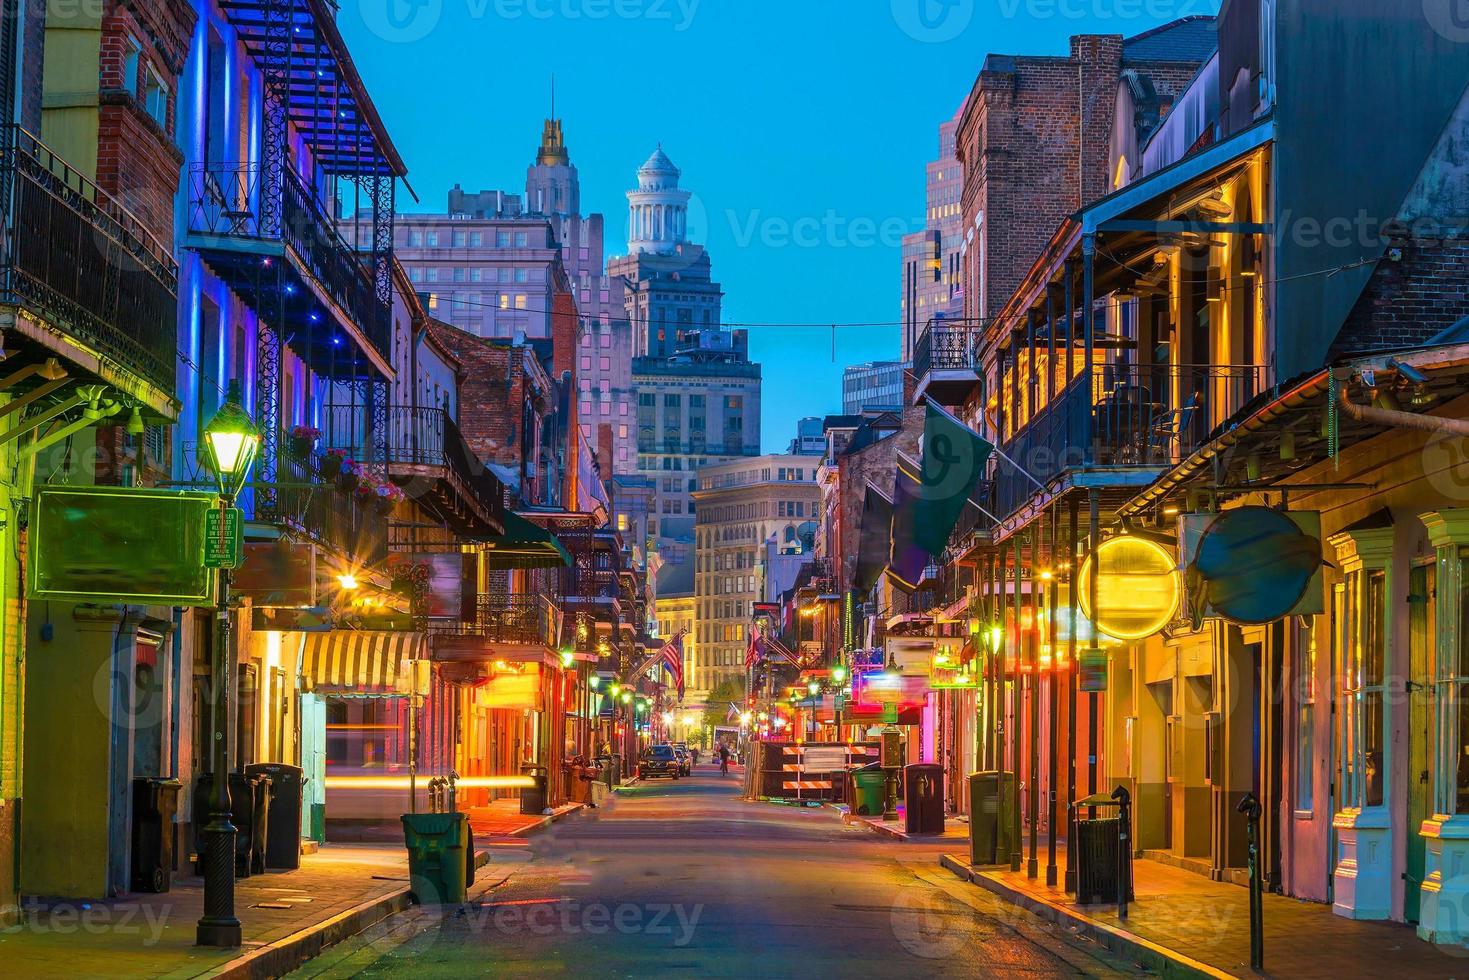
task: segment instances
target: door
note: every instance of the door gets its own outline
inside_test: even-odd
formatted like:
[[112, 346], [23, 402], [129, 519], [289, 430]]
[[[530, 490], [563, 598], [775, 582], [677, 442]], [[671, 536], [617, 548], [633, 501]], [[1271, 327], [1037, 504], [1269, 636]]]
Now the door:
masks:
[[1409, 582], [1409, 618], [1410, 640], [1407, 694], [1409, 713], [1409, 778], [1406, 828], [1406, 869], [1403, 879], [1405, 920], [1413, 925], [1419, 921], [1422, 882], [1425, 870], [1425, 841], [1419, 832], [1422, 822], [1431, 815], [1430, 802], [1433, 782], [1432, 771], [1431, 713], [1433, 690], [1430, 673], [1434, 640], [1434, 609], [1435, 569], [1431, 564], [1412, 568]]
[[326, 758], [326, 705], [324, 699], [312, 694], [301, 694], [298, 723], [300, 728], [301, 764], [303, 770], [301, 835], [321, 843], [324, 839], [324, 825]]

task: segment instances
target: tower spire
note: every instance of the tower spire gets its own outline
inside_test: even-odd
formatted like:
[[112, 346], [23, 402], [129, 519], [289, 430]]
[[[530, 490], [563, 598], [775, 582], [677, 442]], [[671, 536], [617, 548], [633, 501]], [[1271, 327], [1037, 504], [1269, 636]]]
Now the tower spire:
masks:
[[561, 123], [555, 112], [555, 80], [553, 72], [551, 76], [550, 97], [550, 115], [544, 122], [542, 139], [537, 158], [537, 165], [565, 166], [569, 164], [569, 155], [565, 146]]

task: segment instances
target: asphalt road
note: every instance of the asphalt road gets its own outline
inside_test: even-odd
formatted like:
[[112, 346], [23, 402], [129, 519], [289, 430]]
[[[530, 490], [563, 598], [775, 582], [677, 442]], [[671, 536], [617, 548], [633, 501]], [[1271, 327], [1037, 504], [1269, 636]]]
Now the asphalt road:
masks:
[[832, 810], [740, 802], [738, 776], [721, 777], [714, 767], [700, 767], [693, 778], [642, 784], [619, 792], [614, 802], [563, 822], [527, 841], [494, 844], [491, 865], [479, 873], [494, 885], [465, 909], [417, 908], [331, 950], [296, 973], [300, 977], [629, 976], [845, 978], [1127, 976], [1142, 974], [1091, 944], [1072, 937], [950, 875], [936, 863], [943, 846], [891, 840], [861, 828], [845, 826]]

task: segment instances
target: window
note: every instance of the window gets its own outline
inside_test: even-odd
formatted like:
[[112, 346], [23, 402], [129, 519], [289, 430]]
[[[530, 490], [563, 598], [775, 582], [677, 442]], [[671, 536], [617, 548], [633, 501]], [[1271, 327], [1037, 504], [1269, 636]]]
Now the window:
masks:
[[1315, 677], [1317, 650], [1317, 630], [1309, 625], [1296, 631], [1296, 657], [1295, 674], [1297, 687], [1296, 776], [1295, 811], [1309, 814], [1314, 808], [1314, 751]]
[[478, 231], [470, 232], [469, 239], [469, 243], [471, 247], [479, 247], [483, 245], [482, 237], [482, 233]]
[[510, 248], [511, 240], [510, 232], [502, 231], [496, 233], [496, 247], [501, 248]]
[[515, 232], [515, 245], [520, 248], [527, 247], [528, 243], [528, 234], [525, 232]]
[[529, 270], [525, 268], [516, 268], [514, 271], [514, 281], [518, 283], [525, 283], [529, 281]]
[[426, 237], [426, 242], [429, 247], [437, 247], [439, 243], [438, 231], [428, 231]]
[[470, 281], [477, 283], [482, 281], [482, 270], [478, 268], [470, 269]]
[[464, 231], [455, 230], [452, 234], [452, 244], [456, 247], [462, 247], [466, 245], [467, 241], [467, 237]]
[[421, 246], [423, 242], [422, 231], [413, 229], [408, 232], [408, 244], [411, 246]]
[[145, 69], [145, 76], [142, 93], [142, 99], [145, 110], [160, 127], [167, 127], [168, 96], [169, 91], [164, 81], [154, 70], [151, 65]]
[[1384, 570], [1364, 567], [1361, 562], [1348, 559], [1343, 563], [1348, 569], [1341, 595], [1340, 639], [1342, 652], [1341, 691], [1343, 808], [1382, 806], [1384, 785], [1384, 672], [1386, 601], [1386, 578]]
[[425, 270], [426, 281], [430, 283], [434, 283], [438, 281], [438, 268], [430, 267]]
[[527, 294], [520, 293], [522, 294], [516, 294], [515, 301], [515, 308], [518, 310], [523, 310], [527, 309]]

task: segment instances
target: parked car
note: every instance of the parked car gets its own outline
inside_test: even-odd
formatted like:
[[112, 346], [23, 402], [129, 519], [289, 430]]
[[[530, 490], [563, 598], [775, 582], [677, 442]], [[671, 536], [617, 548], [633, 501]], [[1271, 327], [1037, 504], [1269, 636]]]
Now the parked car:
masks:
[[671, 743], [679, 763], [679, 767], [681, 775], [691, 775], [693, 763], [692, 755], [684, 743]]
[[666, 743], [652, 746], [644, 751], [639, 762], [639, 776], [650, 779], [659, 776], [667, 777], [676, 780], [681, 776], [681, 765], [673, 746]]

